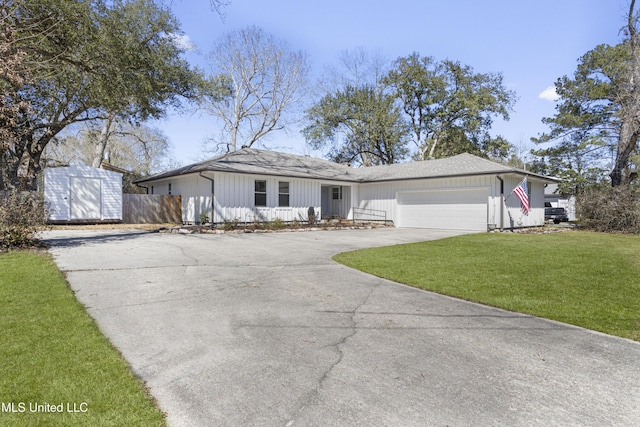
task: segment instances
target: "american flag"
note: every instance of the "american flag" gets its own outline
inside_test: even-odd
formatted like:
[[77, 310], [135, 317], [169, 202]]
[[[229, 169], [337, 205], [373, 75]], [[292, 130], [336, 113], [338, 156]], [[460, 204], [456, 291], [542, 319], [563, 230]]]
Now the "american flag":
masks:
[[525, 177], [522, 181], [513, 191], [520, 200], [522, 206], [522, 210], [525, 215], [529, 213], [530, 207], [528, 196], [527, 181]]

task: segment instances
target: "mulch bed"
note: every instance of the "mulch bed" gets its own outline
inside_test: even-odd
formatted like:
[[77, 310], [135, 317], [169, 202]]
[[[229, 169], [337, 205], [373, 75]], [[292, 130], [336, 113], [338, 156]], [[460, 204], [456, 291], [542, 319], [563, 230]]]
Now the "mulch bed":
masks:
[[230, 233], [231, 234], [256, 233], [293, 232], [323, 231], [330, 230], [387, 228], [393, 226], [392, 224], [378, 223], [354, 223], [350, 221], [331, 221], [314, 224], [302, 223], [289, 224], [284, 222], [281, 227], [275, 227], [269, 223], [255, 223], [214, 226], [188, 225], [162, 228], [157, 231], [163, 233], [171, 233], [190, 234], [197, 233], [220, 234]]

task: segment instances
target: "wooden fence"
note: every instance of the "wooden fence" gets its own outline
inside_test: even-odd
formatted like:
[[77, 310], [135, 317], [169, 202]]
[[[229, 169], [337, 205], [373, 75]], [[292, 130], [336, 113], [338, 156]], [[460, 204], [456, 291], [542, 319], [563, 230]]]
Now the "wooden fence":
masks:
[[123, 214], [123, 223], [133, 224], [154, 223], [171, 223], [182, 224], [182, 207], [181, 196], [177, 195], [161, 195], [131, 194], [125, 193], [122, 200]]

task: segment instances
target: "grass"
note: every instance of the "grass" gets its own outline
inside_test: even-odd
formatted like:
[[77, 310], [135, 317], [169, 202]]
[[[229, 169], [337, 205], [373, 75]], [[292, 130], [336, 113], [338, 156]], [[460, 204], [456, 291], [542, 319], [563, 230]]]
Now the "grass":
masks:
[[[62, 275], [47, 255], [23, 251], [0, 254], [0, 355], [0, 426], [36, 426], [45, 425], [68, 426], [165, 426], [164, 416], [139, 380], [132, 374], [123, 358], [103, 335], [76, 299]], [[44, 412], [35, 405], [47, 405], [56, 409], [62, 405], [63, 412]]]
[[515, 234], [489, 233], [468, 235], [435, 241], [361, 250], [339, 254], [334, 257], [336, 261], [377, 276], [427, 290], [509, 310], [546, 318], [618, 336], [640, 341], [640, 238], [636, 236], [580, 232], [545, 234]]

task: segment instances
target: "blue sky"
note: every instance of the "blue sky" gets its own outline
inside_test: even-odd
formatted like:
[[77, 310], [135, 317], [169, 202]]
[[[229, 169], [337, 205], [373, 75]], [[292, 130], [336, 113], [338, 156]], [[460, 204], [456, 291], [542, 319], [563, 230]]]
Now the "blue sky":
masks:
[[[463, 0], [453, 1], [431, 0], [398, 0], [394, 2], [371, 0], [232, 0], [226, 9], [224, 22], [210, 9], [208, 0], [172, 0], [171, 7], [188, 39], [196, 48], [186, 56], [190, 63], [208, 69], [206, 57], [216, 39], [228, 31], [254, 25], [287, 42], [291, 49], [306, 51], [311, 68], [312, 81], [320, 75], [325, 64], [336, 64], [340, 51], [362, 47], [372, 51], [379, 51], [391, 60], [417, 52], [424, 56], [455, 60], [472, 67], [477, 72], [502, 72], [505, 85], [516, 92], [518, 100], [508, 122], [496, 121], [492, 131], [494, 135], [502, 135], [525, 152], [531, 147], [530, 138], [548, 129], [540, 119], [553, 115], [555, 102], [540, 95], [560, 77], [574, 73], [580, 56], [600, 43], [617, 44], [621, 39], [629, 0], [539, 0], [526, 2], [514, 0]], [[217, 130], [214, 118], [195, 114], [171, 115], [155, 124], [168, 136], [173, 146], [175, 160], [182, 165], [203, 158], [202, 142]], [[322, 155], [309, 149], [301, 135], [294, 129], [287, 134], [281, 132], [272, 135], [263, 145], [292, 153]]]

